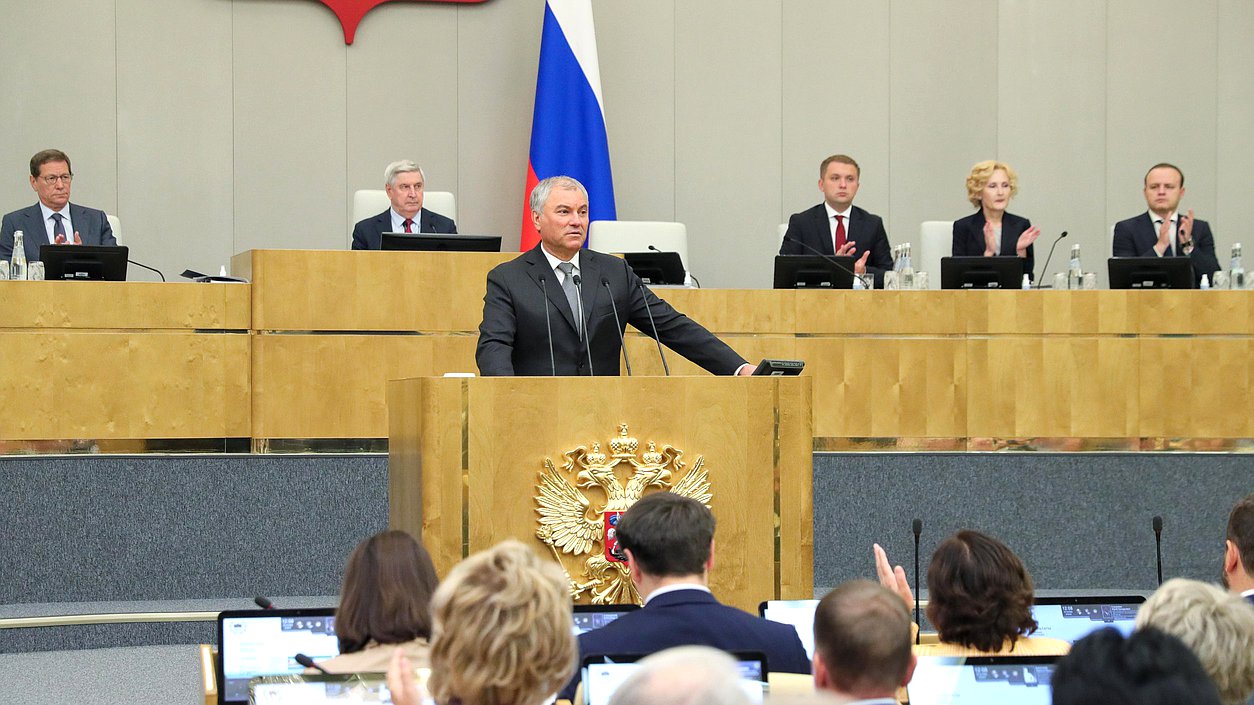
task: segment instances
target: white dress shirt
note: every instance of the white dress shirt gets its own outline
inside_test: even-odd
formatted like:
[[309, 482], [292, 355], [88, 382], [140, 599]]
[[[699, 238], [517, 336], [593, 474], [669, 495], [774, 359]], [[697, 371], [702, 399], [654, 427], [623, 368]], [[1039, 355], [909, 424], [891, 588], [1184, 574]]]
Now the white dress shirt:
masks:
[[[405, 233], [404, 225], [405, 217], [396, 212], [393, 208], [389, 210], [392, 222], [392, 228], [391, 232], [398, 233]], [[419, 233], [421, 229], [420, 225], [422, 209], [420, 209], [412, 219], [413, 222], [411, 226], [412, 233]]]
[[69, 245], [74, 243], [74, 239], [73, 235], [75, 231], [70, 216], [68, 203], [59, 211], [54, 211], [40, 201], [39, 205], [41, 210], [46, 231], [47, 240], [49, 244], [56, 244], [54, 231], [55, 225], [55, 221], [52, 217], [53, 212], [59, 212], [62, 216], [62, 221], [66, 237], [66, 241]]
[[837, 215], [841, 216], [845, 229], [847, 243], [849, 240], [850, 214], [852, 210], [852, 204], [843, 211], [836, 211], [830, 204], [825, 201], [824, 204], [827, 214], [830, 233], [833, 244], [833, 251], [837, 250], [836, 243], [836, 234], [838, 221], [836, 217]]
[[[1171, 224], [1170, 246], [1174, 255], [1183, 255], [1184, 253], [1180, 252], [1177, 240], [1177, 235], [1179, 215], [1178, 212], [1174, 212], [1169, 216]], [[1155, 235], [1157, 235], [1164, 220], [1162, 217], [1152, 211], [1147, 211], [1153, 223]], [[1164, 256], [1165, 254], [1158, 256]]]

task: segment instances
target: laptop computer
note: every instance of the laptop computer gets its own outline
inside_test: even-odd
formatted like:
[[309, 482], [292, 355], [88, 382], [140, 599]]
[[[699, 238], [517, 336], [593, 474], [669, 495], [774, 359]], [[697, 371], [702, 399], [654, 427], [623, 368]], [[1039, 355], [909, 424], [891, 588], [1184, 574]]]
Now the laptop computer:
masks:
[[219, 705], [242, 705], [249, 701], [248, 682], [255, 676], [300, 675], [305, 669], [295, 661], [295, 655], [302, 652], [318, 662], [338, 655], [339, 650], [334, 628], [334, 608], [240, 610], [221, 612], [217, 619]]
[[1050, 705], [1052, 676], [1059, 656], [939, 657], [919, 657], [911, 682], [907, 686], [909, 705], [1003, 705], [1007, 703], [1018, 705]]
[[576, 637], [591, 630], [603, 627], [625, 614], [640, 609], [638, 605], [630, 604], [590, 605], [576, 604], [573, 608], [573, 632]]
[[[641, 666], [637, 663], [647, 654], [585, 655], [581, 667], [581, 676], [583, 687], [583, 702], [587, 705], [607, 705], [615, 690]], [[761, 703], [765, 700], [768, 673], [765, 655], [759, 652], [736, 652], [731, 654], [736, 661], [740, 672], [740, 684], [752, 703]]]
[[1146, 600], [1142, 595], [1120, 595], [1113, 596], [1036, 597], [1032, 611], [1033, 617], [1038, 622], [1038, 630], [1031, 636], [1056, 638], [1072, 643], [1101, 628], [1114, 627], [1127, 637], [1135, 627], [1135, 619], [1141, 604]]
[[813, 661], [814, 641], [813, 624], [814, 616], [819, 600], [812, 599], [808, 600], [772, 600], [764, 601], [759, 604], [759, 616], [772, 621], [793, 626], [801, 640], [809, 658]]
[[324, 675], [271, 676], [254, 678], [248, 682], [248, 704], [256, 705], [387, 705], [392, 702], [390, 692], [387, 687], [384, 673], [358, 673], [354, 674]]

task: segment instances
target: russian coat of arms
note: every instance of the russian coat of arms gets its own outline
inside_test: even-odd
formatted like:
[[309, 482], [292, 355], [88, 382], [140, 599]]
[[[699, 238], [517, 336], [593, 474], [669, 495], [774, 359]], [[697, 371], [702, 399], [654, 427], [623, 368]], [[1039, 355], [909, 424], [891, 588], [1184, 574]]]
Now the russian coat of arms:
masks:
[[[708, 507], [712, 495], [703, 456], [698, 456], [687, 471], [682, 450], [664, 443], [659, 451], [655, 442], [649, 440], [646, 451], [638, 455], [638, 440], [628, 435], [628, 425], [620, 424], [618, 436], [609, 441], [610, 455], [603, 453], [599, 442], [564, 452], [560, 470], [551, 458], [544, 459], [537, 487], [538, 539], [550, 547], [569, 580], [571, 597], [577, 600], [585, 597], [593, 604], [640, 603], [640, 598], [631, 580], [624, 555], [618, 545], [616, 526], [620, 516], [652, 487], [697, 499]], [[590, 515], [594, 503], [582, 490], [598, 489], [605, 495], [604, 503]]]

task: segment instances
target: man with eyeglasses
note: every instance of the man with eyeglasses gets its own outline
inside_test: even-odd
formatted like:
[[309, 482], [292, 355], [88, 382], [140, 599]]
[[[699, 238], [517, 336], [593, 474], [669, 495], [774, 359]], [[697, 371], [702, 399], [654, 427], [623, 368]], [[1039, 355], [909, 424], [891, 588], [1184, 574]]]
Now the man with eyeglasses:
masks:
[[104, 211], [69, 203], [73, 175], [69, 157], [61, 150], [49, 149], [38, 152], [30, 159], [30, 185], [39, 196], [39, 203], [4, 215], [0, 228], [0, 259], [7, 260], [12, 256], [15, 230], [24, 232], [24, 249], [28, 262], [40, 261], [40, 247], [45, 244], [74, 244], [115, 246], [117, 243]]
[[378, 215], [358, 222], [353, 231], [352, 250], [379, 250], [381, 246], [383, 233], [425, 233], [456, 234], [457, 230], [453, 219], [423, 208], [425, 177], [420, 167], [414, 161], [402, 160], [388, 165], [385, 171], [385, 190], [391, 203], [390, 209]]

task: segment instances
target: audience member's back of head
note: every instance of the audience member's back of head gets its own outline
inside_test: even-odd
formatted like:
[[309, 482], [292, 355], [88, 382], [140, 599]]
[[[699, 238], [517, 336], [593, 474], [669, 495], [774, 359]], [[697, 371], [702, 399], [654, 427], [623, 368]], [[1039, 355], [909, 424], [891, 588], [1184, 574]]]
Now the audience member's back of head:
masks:
[[682, 646], [661, 651], [640, 660], [641, 667], [621, 684], [609, 701], [609, 705], [748, 705], [750, 701], [747, 694], [740, 685], [738, 668], [731, 656], [714, 648], [702, 646]]
[[814, 669], [817, 686], [844, 694], [864, 698], [889, 696], [908, 681], [914, 660], [911, 650], [911, 616], [900, 596], [876, 583], [858, 580], [840, 585], [822, 598], [816, 609], [814, 619], [815, 657]]
[[1176, 637], [1192, 650], [1217, 687], [1222, 701], [1230, 705], [1243, 705], [1254, 691], [1254, 609], [1243, 598], [1225, 591], [1216, 586], [1193, 580], [1177, 578], [1166, 582], [1140, 607], [1136, 621], [1138, 628], [1151, 627]]
[[1001, 541], [977, 531], [963, 530], [944, 540], [933, 554], [927, 573], [929, 595], [928, 618], [936, 628], [941, 641], [989, 652], [1001, 651], [1008, 640], [1010, 644], [1035, 631], [1037, 626], [1031, 612], [1034, 599], [1033, 581], [1022, 561]]
[[1178, 639], [1155, 629], [1138, 630], [1125, 639], [1116, 629], [1106, 628], [1095, 632], [1075, 643], [1069, 654], [1060, 661], [1052, 679], [1052, 705], [1219, 705], [1220, 701], [1215, 688], [1195, 655]]
[[620, 519], [617, 528], [618, 541], [623, 549], [630, 550], [639, 566], [647, 573], [654, 576], [677, 576], [701, 574], [710, 555], [715, 528], [715, 520], [711, 511], [703, 504], [693, 499], [669, 492], [658, 492], [646, 496], [636, 502]]
[[576, 645], [572, 630], [571, 606], [566, 579], [558, 566], [542, 560], [519, 541], [509, 540], [469, 557], [454, 567], [436, 592], [432, 602], [433, 630], [431, 653], [432, 671], [428, 684], [432, 697], [442, 705], [537, 705], [557, 692], [569, 679], [575, 667]]
[[423, 546], [405, 531], [389, 530], [372, 536], [360, 543], [349, 557], [336, 616], [336, 633], [341, 653], [351, 653], [362, 650], [372, 641], [381, 644], [400, 644], [420, 638], [429, 638], [431, 631], [430, 602], [438, 581], [431, 558]]

